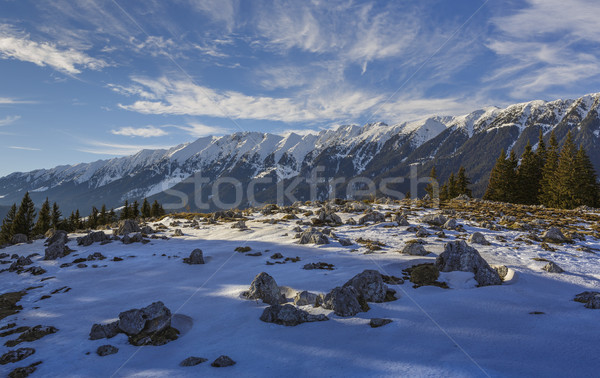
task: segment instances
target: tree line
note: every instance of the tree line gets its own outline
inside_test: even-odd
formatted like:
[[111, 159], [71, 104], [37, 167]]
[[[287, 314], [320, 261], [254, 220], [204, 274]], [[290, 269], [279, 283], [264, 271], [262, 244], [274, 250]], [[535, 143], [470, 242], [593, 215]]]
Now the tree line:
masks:
[[42, 235], [51, 229], [58, 229], [70, 232], [80, 229], [88, 228], [93, 229], [100, 226], [109, 225], [118, 220], [159, 217], [165, 214], [165, 210], [159, 202], [155, 200], [151, 205], [145, 198], [141, 206], [136, 200], [131, 204], [126, 200], [118, 215], [112, 207], [109, 211], [103, 203], [99, 211], [94, 205], [88, 217], [82, 219], [79, 209], [71, 212], [70, 216], [63, 218], [59, 207], [55, 201], [51, 206], [47, 197], [42, 205], [36, 218], [36, 208], [28, 192], [26, 192], [19, 206], [13, 204], [2, 222], [0, 229], [0, 245], [10, 243], [14, 235], [23, 234], [30, 239], [38, 235]]
[[572, 134], [568, 133], [564, 144], [560, 149], [555, 134], [552, 130], [548, 147], [544, 142], [541, 130], [537, 147], [535, 152], [529, 142], [519, 160], [513, 149], [508, 156], [503, 149], [491, 172], [488, 186], [483, 198], [490, 200], [530, 205], [542, 205], [553, 208], [571, 209], [584, 205], [595, 207], [600, 206], [600, 188], [595, 170], [588, 155], [581, 146], [577, 147], [573, 141]]
[[[472, 192], [469, 186], [471, 183], [470, 179], [466, 174], [466, 170], [462, 165], [456, 174], [452, 172], [446, 182], [439, 187], [439, 199], [443, 201], [452, 199], [462, 195], [467, 195], [468, 197], [472, 197]], [[431, 181], [424, 189], [430, 198], [435, 198], [436, 194], [434, 185]], [[431, 169], [429, 177], [437, 183], [437, 174], [435, 166]]]

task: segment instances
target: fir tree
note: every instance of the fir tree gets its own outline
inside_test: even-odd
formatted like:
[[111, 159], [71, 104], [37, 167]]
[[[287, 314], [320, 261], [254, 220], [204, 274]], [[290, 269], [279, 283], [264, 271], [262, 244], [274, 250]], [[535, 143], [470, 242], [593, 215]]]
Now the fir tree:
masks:
[[130, 217], [130, 209], [129, 205], [128, 200], [125, 200], [124, 206], [121, 212], [120, 217], [121, 220], [129, 219]]
[[108, 223], [108, 215], [105, 204], [103, 204], [99, 213], [98, 218], [98, 225], [104, 225]]
[[458, 190], [456, 178], [453, 172], [449, 176], [447, 184], [448, 190], [448, 199], [450, 199], [455, 198], [458, 194]]
[[517, 163], [516, 157], [513, 150], [511, 153], [510, 158], [507, 158], [506, 153], [503, 149], [495, 164], [492, 170], [486, 191], [483, 198], [489, 200], [506, 202], [510, 202], [513, 200], [515, 191], [515, 170]]
[[36, 213], [34, 204], [30, 197], [28, 192], [26, 192], [19, 207], [12, 224], [12, 235], [23, 234], [30, 238], [32, 235], [35, 219]]
[[461, 165], [458, 172], [456, 185], [457, 187], [457, 195], [462, 195], [464, 194], [470, 197], [472, 197], [472, 192], [470, 188], [469, 190], [469, 185], [471, 184], [470, 179], [467, 177], [465, 168]]
[[52, 228], [56, 229], [60, 229], [58, 227], [62, 214], [57, 203], [55, 201], [53, 204], [51, 218], [51, 224]]
[[578, 201], [576, 206], [585, 205], [593, 207], [599, 206], [600, 185], [598, 184], [596, 172], [587, 154], [584, 149], [580, 147], [575, 157], [575, 171], [576, 179], [575, 181], [577, 186], [575, 190], [578, 196]]
[[51, 211], [49, 201], [47, 197], [44, 203], [43, 203], [39, 212], [37, 221], [34, 227], [34, 233], [37, 235], [41, 234], [45, 234], [51, 226], [52, 220], [51, 215]]
[[429, 176], [431, 181], [427, 185], [425, 189], [426, 192], [432, 200], [433, 199], [437, 197], [435, 196], [439, 196], [439, 193], [436, 193], [436, 185], [439, 192], [439, 185], [437, 181], [437, 175], [435, 166], [433, 166], [430, 172]]
[[152, 205], [152, 209], [151, 212], [152, 217], [157, 217], [161, 216], [161, 207], [157, 200], [155, 200]]
[[82, 228], [81, 219], [79, 209], [76, 209], [74, 216], [74, 219], [73, 226], [75, 230]]
[[444, 183], [440, 189], [440, 200], [444, 201], [448, 200], [450, 196], [449, 197], [448, 184], [446, 183]]
[[111, 223], [116, 221], [117, 219], [116, 213], [115, 212], [113, 208], [112, 207], [108, 214], [108, 222], [106, 223]]
[[532, 147], [529, 142], [528, 142], [522, 155], [521, 156], [521, 163], [517, 170], [517, 183], [518, 191], [514, 195], [515, 202], [530, 205], [538, 204], [538, 195], [541, 176], [540, 163], [538, 156], [532, 151]]
[[136, 199], [132, 205], [130, 214], [133, 219], [137, 219], [139, 217], [140, 213], [139, 208], [139, 204], [137, 200]]
[[571, 133], [569, 132], [566, 140], [560, 152], [557, 166], [554, 177], [554, 183], [553, 187], [554, 191], [554, 201], [550, 206], [561, 208], [570, 209], [577, 206], [577, 187], [575, 167], [575, 156], [577, 152], [576, 146], [573, 142]]
[[12, 225], [16, 215], [17, 211], [16, 204], [13, 204], [10, 209], [3, 221], [0, 230], [0, 244], [6, 244], [10, 242], [13, 236], [12, 229]]
[[542, 171], [542, 176], [539, 187], [540, 192], [539, 195], [539, 202], [548, 207], [552, 207], [556, 206], [555, 189], [555, 174], [558, 164], [558, 159], [559, 149], [557, 139], [553, 130], [550, 137], [549, 145], [546, 150], [544, 165]]
[[535, 155], [538, 160], [538, 164], [540, 168], [540, 170], [544, 166], [546, 158], [546, 146], [543, 137], [543, 132], [541, 128], [539, 132], [539, 133], [537, 149], [536, 150]]
[[98, 224], [99, 212], [98, 210], [94, 205], [90, 214], [87, 221], [88, 227], [93, 229], [97, 227]]

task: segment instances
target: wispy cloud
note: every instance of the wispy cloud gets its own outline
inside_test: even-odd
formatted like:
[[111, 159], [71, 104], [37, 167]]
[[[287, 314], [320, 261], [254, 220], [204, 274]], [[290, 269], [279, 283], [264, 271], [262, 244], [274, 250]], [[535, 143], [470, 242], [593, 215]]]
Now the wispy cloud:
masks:
[[8, 146], [8, 148], [13, 149], [19, 150], [32, 151], [39, 151], [42, 149], [30, 147], [18, 146]]
[[155, 145], [124, 144], [119, 144], [106, 142], [92, 141], [85, 142], [89, 146], [76, 148], [77, 151], [101, 155], [125, 156], [134, 154], [142, 150], [168, 149], [173, 146]]
[[23, 100], [13, 98], [1, 97], [0, 98], [0, 105], [7, 105], [26, 104], [31, 104], [36, 103], [35, 101]]
[[191, 122], [186, 126], [177, 126], [173, 125], [173, 127], [186, 131], [190, 136], [197, 138], [213, 135], [219, 135], [226, 134], [229, 130], [221, 127], [204, 125], [196, 122]]
[[8, 116], [2, 119], [0, 119], [0, 127], [9, 125], [18, 120], [22, 117], [18, 115], [14, 115], [16, 116]]
[[123, 127], [115, 130], [111, 130], [111, 134], [117, 135], [148, 138], [149, 137], [158, 137], [168, 135], [168, 133], [163, 129], [152, 126], [148, 126], [146, 127], [137, 128], [133, 127]]
[[8, 25], [0, 25], [0, 57], [4, 59], [15, 59], [33, 63], [39, 66], [49, 66], [59, 71], [73, 75], [81, 72], [80, 68], [99, 70], [108, 65], [105, 61], [91, 57], [83, 52], [72, 48], [64, 49], [58, 48], [54, 43], [48, 42], [38, 42], [31, 40], [29, 35], [21, 32], [16, 31]]

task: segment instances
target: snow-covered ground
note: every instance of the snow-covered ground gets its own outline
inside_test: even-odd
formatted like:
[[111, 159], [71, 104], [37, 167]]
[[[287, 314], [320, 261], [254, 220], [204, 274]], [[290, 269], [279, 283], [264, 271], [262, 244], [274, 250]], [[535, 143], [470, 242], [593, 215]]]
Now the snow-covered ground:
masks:
[[[600, 333], [600, 312], [573, 301], [574, 295], [587, 290], [600, 290], [600, 263], [598, 255], [577, 250], [582, 244], [590, 248], [600, 248], [600, 242], [593, 237], [575, 244], [555, 245], [557, 252], [544, 251], [537, 242], [530, 245], [513, 240], [524, 233], [519, 231], [492, 231], [481, 228], [464, 219], [458, 219], [468, 234], [480, 230], [492, 245], [473, 245], [490, 264], [505, 264], [511, 271], [509, 280], [499, 286], [475, 287], [472, 273], [441, 273], [452, 289], [429, 286], [414, 288], [410, 282], [389, 286], [397, 291], [398, 301], [370, 304], [371, 310], [345, 319], [321, 308], [304, 307], [310, 313], [325, 313], [331, 320], [290, 327], [262, 322], [259, 318], [267, 304], [240, 297], [258, 273], [267, 271], [280, 285], [324, 294], [366, 269], [375, 269], [386, 275], [403, 276], [402, 270], [417, 263], [430, 262], [461, 232], [445, 230], [446, 238], [427, 237], [425, 247], [432, 254], [422, 257], [399, 254], [406, 240], [414, 239], [416, 234], [391, 222], [365, 226], [344, 225], [333, 229], [339, 238], [372, 239], [386, 244], [382, 250], [365, 254], [367, 249], [357, 244], [343, 248], [335, 239], [326, 245], [299, 245], [294, 237], [295, 220], [269, 224], [260, 220], [283, 217], [284, 213], [266, 216], [254, 213], [247, 222], [248, 230], [231, 229], [231, 223], [194, 227], [176, 226], [161, 234], [171, 236], [175, 228], [181, 228], [185, 236], [126, 245], [116, 241], [105, 245], [77, 246], [74, 233], [68, 246], [77, 251], [57, 261], [43, 261], [44, 240], [8, 247], [0, 251], [25, 256], [38, 252], [33, 264], [48, 271], [40, 276], [0, 272], [0, 294], [35, 287], [20, 302], [24, 310], [1, 321], [1, 326], [13, 322], [20, 326], [44, 325], [58, 327], [58, 332], [13, 348], [0, 345], [0, 355], [19, 347], [34, 347], [37, 353], [19, 362], [0, 366], [3, 377], [15, 368], [43, 360], [33, 376], [83, 377], [88, 376], [341, 376], [595, 376], [600, 370], [600, 355], [596, 352]], [[120, 312], [143, 307], [160, 300], [175, 314], [173, 325], [181, 330], [180, 338], [165, 345], [138, 347], [130, 345], [125, 335], [92, 341], [88, 338], [92, 324], [116, 320]], [[103, 253], [107, 260], [87, 262], [88, 268], [58, 266], [95, 252]], [[186, 265], [181, 260], [197, 248], [203, 249], [206, 265]], [[540, 269], [546, 263], [532, 260], [535, 256], [549, 259], [566, 271], [557, 275]], [[228, 355], [238, 364], [225, 368], [212, 368], [209, 363], [221, 355]], [[275, 251], [286, 257], [301, 257], [301, 262], [267, 265]], [[190, 356], [204, 357], [210, 361], [193, 367], [179, 367], [180, 362]], [[304, 263], [323, 262], [334, 264], [335, 270], [303, 270]], [[110, 344], [120, 348], [117, 354], [101, 357], [95, 353], [98, 346]], [[369, 327], [370, 318], [390, 318], [394, 322], [379, 328]], [[420, 217], [430, 210], [414, 209], [408, 219], [411, 225], [418, 225]], [[257, 257], [233, 251], [241, 245], [263, 253]], [[66, 286], [72, 289], [40, 301], [41, 297]], [[380, 211], [396, 211], [399, 205], [381, 205]], [[361, 214], [338, 213], [344, 221]], [[167, 226], [175, 220], [166, 218], [160, 222]], [[0, 338], [3, 344], [17, 335]], [[501, 235], [508, 241], [500, 243], [495, 236]], [[124, 261], [110, 261], [119, 256]], [[301, 220], [311, 219], [298, 214]]]

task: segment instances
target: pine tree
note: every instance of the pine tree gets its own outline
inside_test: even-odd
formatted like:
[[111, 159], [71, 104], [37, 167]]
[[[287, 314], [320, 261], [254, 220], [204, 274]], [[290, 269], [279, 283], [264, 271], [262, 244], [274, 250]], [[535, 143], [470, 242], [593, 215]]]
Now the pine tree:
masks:
[[161, 207], [157, 200], [155, 200], [152, 205], [152, 209], [151, 214], [152, 212], [152, 217], [157, 217], [161, 216]]
[[135, 200], [131, 208], [131, 214], [130, 214], [133, 219], [137, 219], [139, 217], [140, 213], [139, 208], [139, 204], [137, 200]]
[[539, 202], [548, 207], [556, 207], [555, 188], [555, 174], [558, 164], [559, 147], [554, 131], [552, 131], [548, 148], [546, 149], [544, 165], [542, 171], [542, 176], [539, 187], [540, 187]]
[[120, 217], [121, 220], [129, 219], [130, 217], [130, 209], [129, 205], [128, 200], [125, 200], [124, 206], [121, 212]]
[[465, 168], [462, 165], [459, 169], [457, 177], [457, 195], [462, 195], [464, 194], [470, 197], [472, 197], [472, 192], [470, 188], [468, 187], [471, 183], [469, 178], [467, 177]]
[[106, 223], [111, 223], [116, 221], [117, 219], [116, 213], [115, 212], [113, 208], [112, 207], [108, 214], [108, 222]]
[[51, 226], [52, 220], [51, 215], [51, 211], [49, 201], [47, 197], [44, 203], [43, 203], [39, 213], [37, 221], [34, 227], [34, 232], [36, 235], [45, 234]]
[[53, 204], [51, 218], [51, 224], [52, 228], [56, 229], [60, 229], [58, 227], [62, 214], [57, 203], [55, 201]]
[[[430, 199], [434, 199], [440, 193], [435, 193], [435, 187], [437, 184], [438, 186], [437, 180], [437, 175], [435, 166], [433, 166], [430, 172], [429, 176], [432, 182], [428, 183], [425, 189], [426, 193], [429, 195]], [[439, 185], [438, 187], [438, 191], [439, 189]]]
[[73, 226], [75, 230], [82, 228], [81, 218], [80, 214], [79, 209], [76, 209], [74, 216], [74, 219]]
[[571, 133], [569, 132], [566, 140], [560, 152], [557, 166], [554, 177], [554, 189], [555, 201], [553, 204], [554, 207], [569, 209], [573, 208], [577, 206], [577, 195], [576, 191], [577, 187], [575, 167], [575, 158], [577, 151], [575, 144], [573, 142]]
[[539, 132], [538, 143], [537, 148], [535, 153], [540, 169], [544, 166], [546, 158], [546, 146], [543, 137], [543, 132], [541, 128]]
[[440, 200], [444, 201], [448, 200], [450, 196], [449, 197], [448, 185], [449, 184], [445, 183], [441, 186], [440, 191]]
[[503, 149], [500, 155], [496, 161], [496, 163], [492, 170], [486, 191], [483, 198], [489, 200], [507, 202], [512, 202], [513, 200], [516, 189], [516, 183], [515, 181], [517, 160], [514, 151], [511, 151], [510, 158], [507, 158], [506, 153]]
[[448, 188], [448, 193], [449, 199], [455, 198], [458, 194], [457, 186], [457, 182], [454, 173], [452, 172], [449, 177], [448, 180], [447, 184]]
[[144, 198], [141, 209], [141, 213], [143, 218], [150, 218], [151, 216], [151, 207], [146, 198]]
[[515, 202], [528, 205], [533, 205], [538, 203], [538, 198], [539, 186], [541, 178], [540, 163], [538, 156], [532, 151], [532, 147], [529, 142], [528, 142], [522, 155], [521, 156], [521, 163], [517, 170], [517, 184], [518, 190], [515, 194]]
[[103, 204], [101, 208], [100, 212], [98, 216], [98, 225], [104, 225], [108, 223], [108, 215], [105, 204]]
[[576, 154], [575, 161], [576, 188], [575, 190], [578, 196], [578, 202], [575, 206], [585, 205], [593, 207], [596, 207], [600, 205], [600, 185], [598, 184], [596, 172], [587, 154], [581, 146]]
[[12, 235], [20, 234], [24, 234], [29, 238], [32, 236], [36, 213], [34, 204], [30, 197], [28, 192], [26, 192], [23, 198], [12, 224]]
[[98, 223], [99, 213], [98, 209], [94, 206], [93, 206], [87, 222], [88, 227], [93, 229], [97, 227]]
[[0, 245], [9, 243], [11, 240], [13, 235], [12, 230], [12, 225], [17, 212], [16, 204], [13, 204], [10, 209], [3, 221], [0, 230]]

